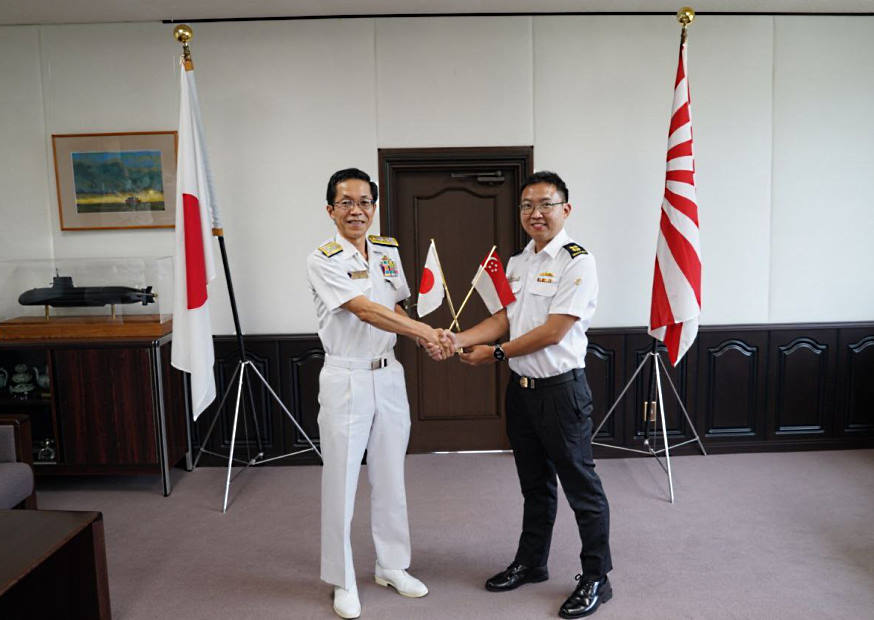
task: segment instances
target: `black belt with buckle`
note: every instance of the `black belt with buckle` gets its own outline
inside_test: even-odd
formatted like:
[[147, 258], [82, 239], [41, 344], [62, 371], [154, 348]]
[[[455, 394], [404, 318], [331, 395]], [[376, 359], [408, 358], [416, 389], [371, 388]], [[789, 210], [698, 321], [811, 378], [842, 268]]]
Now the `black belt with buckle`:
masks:
[[535, 378], [523, 376], [511, 371], [511, 380], [516, 383], [522, 388], [531, 390], [549, 387], [569, 382], [574, 380], [583, 373], [583, 369], [573, 369], [564, 373], [550, 377], [542, 378]]

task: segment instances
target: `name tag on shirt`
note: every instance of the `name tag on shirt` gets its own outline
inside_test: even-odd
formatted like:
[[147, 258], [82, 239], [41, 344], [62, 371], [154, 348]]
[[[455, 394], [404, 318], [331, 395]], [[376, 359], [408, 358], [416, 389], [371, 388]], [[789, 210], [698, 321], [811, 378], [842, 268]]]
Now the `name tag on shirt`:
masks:
[[361, 270], [357, 271], [348, 272], [349, 277], [354, 280], [360, 279], [364, 279], [368, 278], [368, 274], [369, 274], [368, 270]]

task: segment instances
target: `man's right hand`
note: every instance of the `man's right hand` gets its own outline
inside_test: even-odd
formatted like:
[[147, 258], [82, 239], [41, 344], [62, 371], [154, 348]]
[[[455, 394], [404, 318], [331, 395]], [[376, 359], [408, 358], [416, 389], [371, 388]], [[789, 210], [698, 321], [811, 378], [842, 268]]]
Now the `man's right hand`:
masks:
[[455, 351], [454, 341], [446, 336], [446, 330], [429, 328], [428, 332], [423, 334], [419, 337], [423, 345], [430, 357], [436, 361], [442, 361], [454, 355]]

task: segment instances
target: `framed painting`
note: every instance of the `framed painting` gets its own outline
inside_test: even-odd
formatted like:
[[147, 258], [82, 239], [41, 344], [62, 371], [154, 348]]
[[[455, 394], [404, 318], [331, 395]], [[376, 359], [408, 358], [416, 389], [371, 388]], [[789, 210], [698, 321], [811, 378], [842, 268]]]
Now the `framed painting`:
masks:
[[56, 134], [52, 136], [61, 230], [75, 230], [158, 228], [173, 228], [175, 223], [176, 165], [177, 131], [88, 134]]

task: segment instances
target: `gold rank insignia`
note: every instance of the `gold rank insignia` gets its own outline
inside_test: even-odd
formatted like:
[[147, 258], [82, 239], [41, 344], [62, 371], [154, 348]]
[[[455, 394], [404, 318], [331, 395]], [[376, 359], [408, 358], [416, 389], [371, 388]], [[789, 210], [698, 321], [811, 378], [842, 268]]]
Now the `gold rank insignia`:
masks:
[[582, 254], [588, 254], [587, 250], [586, 250], [581, 246], [575, 243], [570, 243], [563, 246], [564, 249], [567, 250], [571, 257], [574, 258]]
[[542, 272], [538, 274], [536, 281], [542, 283], [553, 283], [555, 275], [551, 272]]
[[342, 246], [338, 243], [334, 241], [331, 241], [323, 245], [318, 248], [326, 257], [331, 257], [339, 253], [343, 250]]
[[368, 240], [373, 244], [385, 246], [398, 247], [398, 243], [396, 239], [392, 237], [372, 235], [368, 235]]

